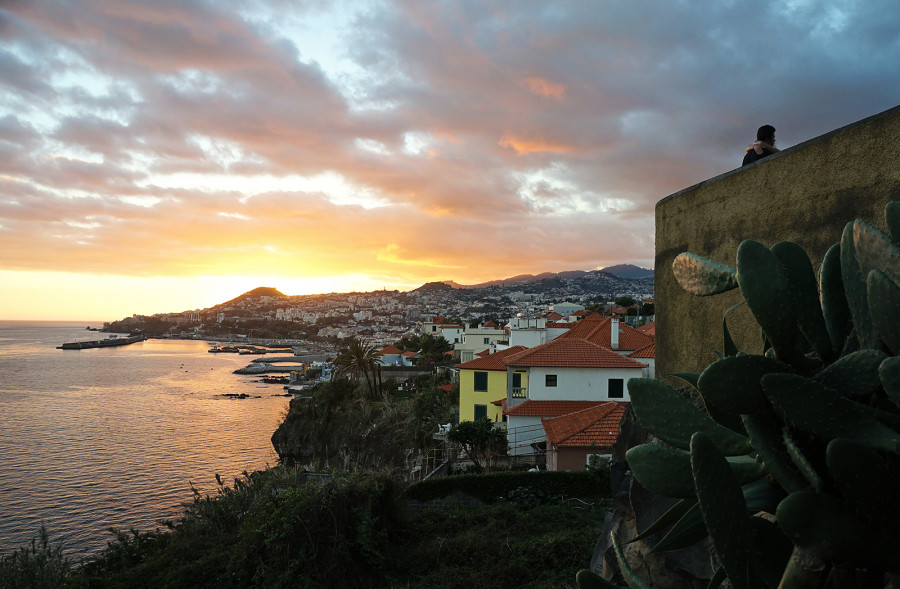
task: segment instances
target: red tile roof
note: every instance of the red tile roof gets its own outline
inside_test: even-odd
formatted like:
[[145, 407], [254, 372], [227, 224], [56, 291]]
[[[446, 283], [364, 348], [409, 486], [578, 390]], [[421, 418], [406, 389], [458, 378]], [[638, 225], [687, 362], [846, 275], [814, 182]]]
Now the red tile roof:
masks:
[[491, 320], [483, 324], [482, 327], [487, 328], [496, 328], [497, 324], [495, 322]]
[[570, 329], [574, 326], [575, 322], [547, 322], [546, 325], [547, 328], [559, 328]]
[[504, 358], [528, 350], [525, 346], [518, 345], [507, 349], [498, 351], [492, 354], [487, 355], [455, 366], [460, 369], [487, 370], [507, 371], [507, 366], [503, 362]]
[[560, 314], [554, 311], [546, 315], [546, 319], [549, 321], [555, 321], [563, 318], [563, 315]]
[[475, 354], [474, 355], [479, 358], [489, 355], [491, 352], [490, 348], [488, 348], [484, 350]]
[[583, 447], [596, 446], [608, 448], [614, 445], [619, 432], [619, 426], [628, 404], [624, 402], [603, 402], [595, 406], [550, 419], [541, 419], [549, 443], [558, 447]]
[[650, 336], [655, 336], [655, 322], [649, 322], [645, 324], [636, 328], [639, 331]]
[[[566, 338], [581, 338], [604, 347], [611, 348], [611, 318], [605, 317], [598, 314], [594, 314], [574, 324], [568, 332], [562, 334], [559, 339]], [[617, 323], [619, 327], [619, 344], [616, 350], [639, 350], [654, 342], [653, 338], [621, 322]]]
[[592, 312], [587, 310], [582, 310], [574, 312], [569, 316], [583, 317], [588, 317]]
[[445, 385], [440, 385], [439, 388], [445, 391], [449, 392], [452, 390], [453, 386], [452, 384], [443, 384]]
[[406, 357], [415, 357], [419, 355], [419, 352], [408, 351], [406, 352], [402, 352], [401, 356], [402, 355]]
[[580, 338], [567, 338], [568, 332], [558, 338], [507, 358], [503, 361], [507, 366], [526, 367], [542, 366], [555, 367], [613, 368], [641, 368], [646, 365], [626, 357], [607, 348]]
[[653, 358], [655, 359], [655, 343], [651, 343], [651, 344], [641, 349], [628, 354], [629, 357], [634, 358], [642, 358], [646, 359]]
[[505, 411], [506, 414], [512, 416], [532, 416], [549, 417], [563, 415], [595, 406], [605, 402], [597, 401], [562, 401], [540, 400], [527, 400], [513, 408]]
[[378, 352], [381, 356], [388, 355], [396, 355], [401, 354], [401, 350], [392, 345], [391, 345], [384, 348]]

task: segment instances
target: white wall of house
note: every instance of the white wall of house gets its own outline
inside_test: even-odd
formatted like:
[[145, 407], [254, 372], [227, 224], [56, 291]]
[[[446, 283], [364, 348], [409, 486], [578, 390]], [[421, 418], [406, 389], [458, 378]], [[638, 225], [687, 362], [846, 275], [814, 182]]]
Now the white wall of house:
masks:
[[512, 347], [520, 345], [530, 348], [546, 343], [547, 339], [547, 330], [544, 328], [527, 328], [525, 329], [511, 329], [509, 336], [509, 345]]
[[573, 313], [584, 310], [586, 308], [582, 305], [566, 302], [558, 303], [551, 306], [550, 309], [552, 311], [558, 313], [564, 317], [567, 317]]
[[[588, 400], [605, 401], [609, 400], [630, 401], [627, 388], [627, 381], [631, 378], [639, 378], [643, 376], [642, 368], [581, 368], [559, 367], [529, 367], [527, 381], [527, 400]], [[608, 395], [611, 379], [622, 379], [622, 397], [611, 399]], [[556, 386], [548, 386], [548, 375], [556, 375]]]
[[438, 331], [449, 343], [454, 344], [461, 342], [462, 340], [464, 330], [462, 326], [438, 326]]
[[562, 335], [571, 329], [568, 327], [548, 327], [546, 331], [546, 341], [551, 341]]
[[507, 422], [508, 453], [511, 455], [523, 455], [534, 454], [535, 450], [531, 445], [531, 443], [546, 441], [546, 434], [541, 423], [541, 416], [509, 416]]
[[466, 329], [462, 336], [462, 340], [458, 343], [454, 345], [454, 350], [460, 353], [460, 362], [466, 362], [474, 359], [476, 353], [492, 347], [496, 348], [499, 343], [507, 341], [507, 336], [505, 331], [497, 328], [486, 328], [481, 327]]

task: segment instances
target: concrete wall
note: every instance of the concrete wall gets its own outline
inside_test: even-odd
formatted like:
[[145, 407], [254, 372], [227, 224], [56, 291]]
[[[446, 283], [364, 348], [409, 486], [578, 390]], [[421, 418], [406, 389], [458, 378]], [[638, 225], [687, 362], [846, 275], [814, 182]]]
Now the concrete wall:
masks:
[[[715, 359], [713, 350], [722, 350], [722, 315], [726, 309], [742, 299], [739, 290], [711, 297], [694, 297], [681, 290], [671, 271], [673, 259], [686, 250], [734, 266], [737, 247], [743, 239], [754, 239], [768, 246], [783, 240], [795, 241], [808, 252], [817, 271], [828, 247], [837, 242], [846, 223], [860, 217], [885, 230], [884, 207], [887, 202], [900, 199], [900, 106], [782, 151], [752, 165], [726, 173], [662, 199], [656, 206], [656, 246], [655, 273], [657, 378], [669, 381], [668, 373], [680, 371], [700, 371]], [[729, 315], [729, 327], [741, 351], [761, 352], [761, 336], [745, 305]]]

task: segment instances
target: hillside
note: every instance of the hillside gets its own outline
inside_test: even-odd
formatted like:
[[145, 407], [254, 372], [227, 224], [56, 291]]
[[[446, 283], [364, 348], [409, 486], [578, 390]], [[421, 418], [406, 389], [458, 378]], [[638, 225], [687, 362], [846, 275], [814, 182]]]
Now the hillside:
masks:
[[635, 279], [640, 279], [649, 277], [653, 277], [654, 272], [652, 269], [648, 269], [629, 264], [621, 264], [617, 265], [611, 266], [602, 269], [602, 271], [611, 274], [620, 278]]

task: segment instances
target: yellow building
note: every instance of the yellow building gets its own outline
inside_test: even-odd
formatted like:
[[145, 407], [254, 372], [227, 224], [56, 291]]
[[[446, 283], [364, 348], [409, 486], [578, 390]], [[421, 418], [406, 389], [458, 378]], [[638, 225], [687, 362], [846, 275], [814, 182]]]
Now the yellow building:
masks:
[[[457, 365], [460, 372], [459, 380], [460, 390], [460, 421], [472, 421], [485, 416], [496, 422], [503, 421], [502, 407], [491, 403], [507, 398], [507, 367], [503, 362], [504, 358], [527, 350], [525, 346], [515, 346]], [[526, 382], [513, 382], [516, 387], [527, 387]], [[523, 379], [525, 375], [520, 375], [518, 379]], [[512, 379], [517, 380], [515, 374]]]

